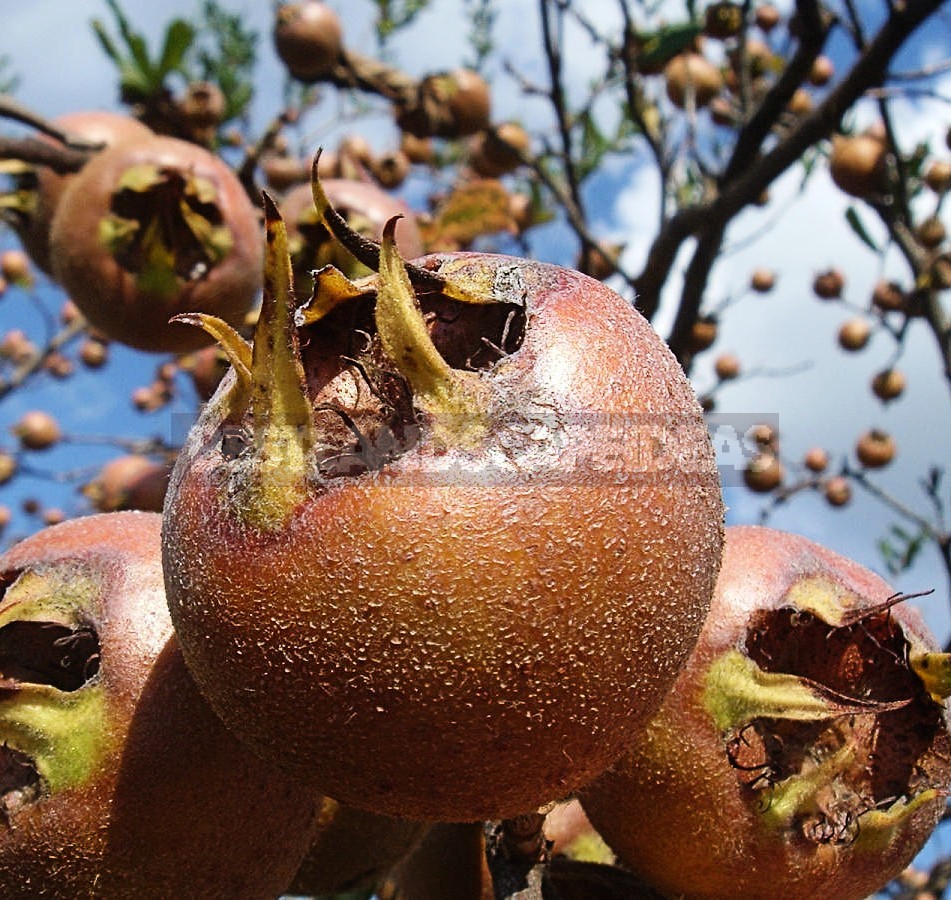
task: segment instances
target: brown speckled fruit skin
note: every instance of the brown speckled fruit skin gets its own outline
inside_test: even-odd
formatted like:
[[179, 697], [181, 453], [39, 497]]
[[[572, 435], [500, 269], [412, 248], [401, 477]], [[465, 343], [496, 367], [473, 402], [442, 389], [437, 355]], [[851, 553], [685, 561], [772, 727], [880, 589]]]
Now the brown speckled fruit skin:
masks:
[[[167, 322], [172, 315], [197, 311], [215, 315], [239, 326], [260, 293], [263, 250], [257, 214], [239, 181], [223, 161], [197, 145], [164, 136], [124, 142], [97, 155], [70, 184], [60, 202], [52, 226], [51, 247], [55, 275], [90, 323], [111, 338], [136, 348], [156, 352], [185, 352], [210, 343], [211, 339], [198, 328]], [[137, 288], [134, 276], [119, 264], [99, 239], [99, 221], [109, 213], [111, 197], [124, 171], [135, 164], [152, 164], [174, 169], [212, 182], [217, 188], [217, 204], [234, 240], [228, 255], [210, 268], [206, 276], [182, 284], [180, 290], [169, 297]]]
[[[37, 167], [36, 206], [27, 226], [20, 234], [24, 246], [33, 261], [46, 273], [52, 273], [49, 244], [52, 221], [59, 202], [67, 186], [73, 178], [73, 174], [58, 173], [47, 167]], [[152, 135], [152, 131], [145, 125], [129, 116], [103, 111], [89, 111], [66, 114], [55, 119], [52, 123], [69, 134], [77, 136], [89, 142], [111, 146], [133, 138], [145, 138]]]
[[97, 678], [105, 682], [109, 713], [107, 734], [116, 748], [106, 753], [93, 780], [84, 787], [44, 796], [0, 824], [0, 894], [5, 898], [145, 897], [272, 898], [286, 887], [307, 850], [317, 811], [317, 799], [250, 753], [227, 732], [198, 693], [185, 667], [167, 614], [160, 567], [160, 515], [128, 512], [73, 519], [23, 540], [0, 558], [0, 578], [29, 567], [101, 576], [103, 588], [88, 609], [101, 641], [101, 666]]
[[[462, 254], [422, 258], [422, 266], [464, 263], [525, 300], [528, 319], [523, 346], [482, 375], [495, 389], [496, 432], [483, 448], [436, 450], [426, 434], [415, 447], [377, 472], [329, 481], [296, 510], [282, 531], [267, 535], [244, 525], [223, 486], [228, 464], [220, 454], [220, 402], [213, 400], [187, 440], [172, 479], [165, 509], [164, 553], [170, 608], [190, 667], [213, 707], [260, 753], [280, 761], [341, 802], [398, 816], [471, 822], [529, 811], [588, 782], [612, 762], [657, 704], [689, 653], [704, 619], [719, 563], [723, 509], [714, 457], [697, 402], [674, 357], [638, 313], [609, 289], [577, 272], [509, 257]], [[560, 451], [544, 438], [545, 421], [555, 424]], [[502, 456], [515, 461], [503, 472]]]
[[[884, 580], [858, 564], [804, 538], [766, 528], [740, 526], [728, 528], [721, 572], [710, 614], [695, 651], [654, 718], [617, 766], [582, 792], [582, 804], [597, 829], [622, 862], [663, 893], [690, 898], [764, 898], [790, 900], [813, 897], [835, 900], [867, 897], [900, 872], [920, 849], [944, 810], [943, 797], [919, 810], [885, 852], [859, 853], [849, 844], [816, 845], [784, 840], [763, 826], [762, 817], [742, 793], [737, 771], [728, 764], [724, 742], [702, 704], [703, 680], [712, 662], [727, 650], [743, 645], [749, 616], [755, 609], [782, 609], [789, 586], [802, 577], [821, 573], [868, 604], [883, 602], [895, 592]], [[918, 612], [904, 603], [890, 609], [914, 648], [938, 649]]]

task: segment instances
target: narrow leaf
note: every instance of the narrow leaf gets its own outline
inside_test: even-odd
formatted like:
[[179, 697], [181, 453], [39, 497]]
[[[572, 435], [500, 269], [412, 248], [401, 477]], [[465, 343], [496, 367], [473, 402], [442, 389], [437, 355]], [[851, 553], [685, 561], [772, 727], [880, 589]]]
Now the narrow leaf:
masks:
[[874, 253], [881, 253], [880, 249], [875, 243], [865, 228], [856, 209], [851, 205], [846, 212], [846, 219], [852, 230], [860, 240], [868, 246]]

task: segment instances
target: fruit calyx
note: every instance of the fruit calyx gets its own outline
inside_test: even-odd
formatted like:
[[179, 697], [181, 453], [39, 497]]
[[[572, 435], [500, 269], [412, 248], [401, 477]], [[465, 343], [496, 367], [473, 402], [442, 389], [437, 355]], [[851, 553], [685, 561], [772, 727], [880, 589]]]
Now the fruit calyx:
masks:
[[37, 187], [37, 169], [24, 161], [12, 160], [0, 160], [0, 176], [8, 176], [12, 183], [9, 189], [0, 191], [0, 220], [4, 221], [17, 231], [22, 231], [27, 228], [36, 211], [38, 202]]
[[103, 753], [107, 751], [104, 690], [99, 677], [100, 647], [96, 627], [80, 617], [78, 602], [100, 591], [98, 581], [71, 573], [68, 579], [52, 571], [43, 573], [13, 570], [0, 574], [0, 815], [8, 824], [20, 809], [44, 795], [81, 785], [91, 777]]
[[940, 795], [943, 786], [932, 776], [937, 760], [951, 751], [941, 700], [951, 693], [951, 656], [939, 653], [911, 653], [909, 640], [888, 610], [910, 596], [897, 594], [862, 610], [831, 590], [831, 583], [820, 577], [800, 581], [787, 596], [788, 606], [756, 612], [749, 621], [744, 646], [732, 648], [714, 661], [706, 677], [704, 703], [724, 739], [725, 752], [748, 802], [758, 804], [765, 827], [788, 830], [809, 844], [852, 844], [878, 848], [905, 818]]
[[452, 368], [440, 354], [430, 336], [406, 269], [396, 249], [394, 238], [396, 220], [391, 218], [384, 231], [380, 259], [380, 280], [375, 311], [375, 321], [384, 352], [395, 364], [403, 377], [408, 381], [417, 404], [433, 418], [436, 439], [445, 444], [475, 445], [485, 437], [488, 428], [489, 386], [476, 373]]
[[223, 221], [216, 188], [209, 180], [188, 175], [175, 168], [144, 163], [131, 166], [123, 174], [112, 197], [109, 214], [100, 223], [100, 239], [122, 267], [134, 275], [138, 288], [164, 296], [173, 296], [184, 283], [201, 280], [230, 252], [233, 242], [231, 231]]
[[353, 232], [328, 202], [315, 176], [314, 196], [322, 219], [364, 263], [375, 265], [380, 272], [355, 282], [330, 265], [316, 272], [314, 294], [305, 305], [297, 307], [286, 227], [273, 200], [265, 194], [266, 250], [263, 302], [251, 345], [221, 319], [198, 313], [174, 317], [174, 321], [200, 326], [220, 342], [236, 373], [217, 402], [223, 403], [222, 457], [233, 466], [228, 491], [246, 524], [265, 531], [278, 530], [308, 494], [326, 489], [330, 479], [378, 470], [414, 447], [426, 429], [436, 450], [475, 448], [488, 434], [493, 389], [480, 373], [519, 347], [524, 325], [524, 308], [505, 293], [503, 283], [487, 285], [485, 274], [447, 266], [458, 279], [403, 263], [395, 244], [396, 218], [387, 223], [380, 246]]

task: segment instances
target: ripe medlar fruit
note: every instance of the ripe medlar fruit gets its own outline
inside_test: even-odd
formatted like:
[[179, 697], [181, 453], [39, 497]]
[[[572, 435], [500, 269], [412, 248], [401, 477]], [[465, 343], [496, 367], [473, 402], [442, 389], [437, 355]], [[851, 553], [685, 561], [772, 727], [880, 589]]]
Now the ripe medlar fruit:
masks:
[[319, 800], [271, 765], [260, 760], [229, 734], [199, 694], [184, 665], [168, 616], [161, 569], [159, 514], [115, 513], [74, 519], [30, 536], [0, 556], [0, 773], [0, 892], [5, 898], [146, 897], [274, 897], [287, 887], [310, 842]]
[[942, 815], [951, 771], [951, 740], [946, 706], [948, 657], [940, 652], [918, 613], [874, 573], [802, 537], [759, 527], [730, 527], [715, 597], [697, 647], [659, 710], [616, 767], [582, 792], [581, 801], [593, 824], [622, 862], [665, 895], [712, 898], [765, 897], [787, 900], [818, 896], [857, 900], [875, 892], [904, 868], [924, 843]]
[[[193, 318], [221, 335], [235, 365], [191, 432], [176, 466], [165, 508], [164, 557], [170, 608], [190, 669], [219, 715], [256, 750], [342, 803], [395, 816], [465, 822], [527, 812], [584, 784], [609, 765], [659, 702], [699, 631], [718, 567], [723, 513], [715, 461], [701, 411], [679, 365], [645, 320], [612, 290], [577, 272], [525, 259], [476, 253], [431, 255], [406, 268], [394, 246], [393, 221], [365, 258], [380, 274], [352, 283], [330, 267], [318, 272], [313, 298], [300, 309], [295, 304], [283, 222], [270, 200], [264, 300], [252, 347], [208, 317]], [[316, 204], [329, 230], [357, 247], [316, 181]]]
[[258, 298], [262, 254], [257, 215], [236, 176], [222, 160], [197, 145], [165, 136], [126, 141], [98, 153], [72, 181], [61, 199], [52, 225], [51, 244], [55, 274], [88, 321], [109, 337], [143, 350], [185, 352], [210, 341], [195, 329], [167, 322], [178, 312], [201, 311], [238, 324]]

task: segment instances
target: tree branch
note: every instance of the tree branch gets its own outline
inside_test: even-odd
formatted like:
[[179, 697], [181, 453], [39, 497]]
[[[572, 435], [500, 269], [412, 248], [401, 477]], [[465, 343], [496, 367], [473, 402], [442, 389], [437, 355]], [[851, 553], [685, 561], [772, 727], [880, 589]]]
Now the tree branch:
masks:
[[812, 113], [804, 117], [788, 136], [769, 152], [754, 161], [731, 182], [723, 185], [718, 196], [710, 202], [687, 207], [675, 214], [654, 241], [643, 270], [634, 280], [638, 295], [638, 306], [647, 318], [652, 318], [657, 311], [661, 288], [666, 283], [682, 242], [703, 227], [723, 226], [744, 207], [754, 201], [768, 185], [798, 160], [808, 148], [828, 137], [838, 125], [846, 111], [871, 87], [881, 84], [886, 75], [889, 62], [911, 33], [941, 5], [941, 0], [918, 0], [899, 5], [844, 78]]

